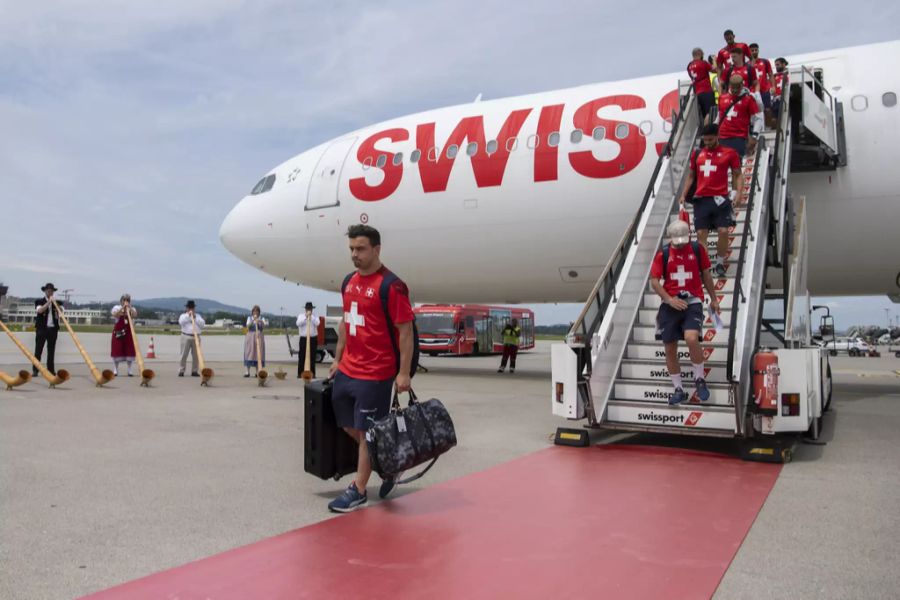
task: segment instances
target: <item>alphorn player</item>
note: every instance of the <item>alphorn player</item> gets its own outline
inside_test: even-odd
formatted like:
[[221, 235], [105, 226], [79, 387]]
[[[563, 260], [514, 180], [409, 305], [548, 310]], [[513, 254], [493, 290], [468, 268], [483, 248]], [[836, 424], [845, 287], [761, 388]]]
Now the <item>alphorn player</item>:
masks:
[[[256, 304], [251, 310], [251, 314], [247, 319], [246, 325], [247, 329], [244, 346], [244, 354], [245, 378], [250, 378], [250, 368], [254, 366], [258, 378], [260, 369], [265, 368], [265, 336], [264, 331], [268, 325], [268, 321], [261, 316], [261, 308]], [[257, 356], [257, 348], [259, 348], [259, 352], [263, 356]], [[259, 338], [259, 343], [257, 346], [257, 335]]]
[[199, 339], [206, 321], [196, 311], [195, 301], [189, 299], [185, 306], [186, 312], [179, 317], [179, 323], [181, 330], [181, 343], [180, 347], [181, 351], [180, 366], [178, 376], [183, 377], [185, 372], [188, 354], [191, 353], [191, 376], [195, 377], [199, 377], [198, 366], [198, 349], [196, 348], [194, 334], [194, 325], [196, 325], [196, 333]]
[[111, 357], [114, 363], [115, 376], [119, 377], [119, 366], [121, 362], [127, 362], [127, 377], [133, 377], [133, 363], [135, 359], [135, 345], [127, 319], [134, 319], [137, 315], [137, 311], [131, 304], [131, 296], [126, 293], [121, 296], [120, 303], [112, 308], [111, 313], [116, 322], [113, 328], [111, 343]]
[[[44, 294], [43, 298], [35, 300], [36, 313], [35, 322], [35, 346], [34, 355], [40, 362], [45, 343], [47, 347], [47, 359], [45, 363], [48, 371], [55, 375], [55, 349], [59, 331], [60, 323], [58, 312], [53, 305], [52, 298], [57, 289], [52, 283], [48, 283], [40, 289]], [[37, 377], [39, 373], [36, 366], [33, 370], [33, 376]]]
[[316, 367], [317, 343], [317, 332], [322, 319], [315, 311], [315, 307], [312, 302], [308, 301], [305, 305], [305, 311], [298, 316], [296, 323], [299, 329], [300, 338], [299, 343], [298, 378], [301, 378], [303, 374], [306, 356], [307, 340], [307, 335], [309, 335], [310, 364], [310, 370], [315, 378]]

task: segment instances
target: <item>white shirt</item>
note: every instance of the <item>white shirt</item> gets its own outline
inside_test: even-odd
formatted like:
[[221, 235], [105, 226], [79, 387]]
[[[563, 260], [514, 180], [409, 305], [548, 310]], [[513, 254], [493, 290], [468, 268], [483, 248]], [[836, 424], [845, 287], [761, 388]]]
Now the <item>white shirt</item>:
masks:
[[[252, 316], [247, 317], [246, 327], [249, 329], [251, 325], [253, 325], [254, 320]], [[262, 322], [263, 328], [264, 328], [268, 326], [268, 322], [266, 318], [260, 317], [258, 320]]]
[[[317, 331], [321, 321], [321, 317], [319, 316], [313, 311], [311, 314], [310, 323], [307, 323], [307, 317], [306, 312], [300, 314], [297, 319], [296, 324], [299, 328], [300, 336], [305, 338], [307, 334], [307, 329], [309, 329], [309, 337], [317, 337]], [[312, 328], [308, 327], [312, 323]]]
[[54, 327], [55, 322], [53, 316], [53, 307], [52, 302], [48, 297], [47, 299], [46, 306], [48, 307], [47, 310], [48, 315], [47, 320], [47, 327], [50, 328]]
[[[179, 323], [182, 333], [188, 335], [193, 335], [194, 331], [193, 330], [190, 313], [186, 312], [179, 317]], [[194, 319], [197, 326], [197, 333], [198, 335], [202, 333], [202, 329], [205, 325], [205, 321], [200, 314], [195, 313]]]
[[[115, 305], [111, 311], [112, 316], [118, 318], [124, 309], [121, 305]], [[136, 309], [132, 306], [130, 313], [132, 317], [136, 316]]]

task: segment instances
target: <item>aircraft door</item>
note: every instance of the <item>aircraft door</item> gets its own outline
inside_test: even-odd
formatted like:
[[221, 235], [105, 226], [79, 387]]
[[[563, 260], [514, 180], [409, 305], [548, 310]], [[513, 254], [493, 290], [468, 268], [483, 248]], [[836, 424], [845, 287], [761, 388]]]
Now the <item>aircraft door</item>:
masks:
[[322, 155], [311, 178], [307, 197], [306, 210], [320, 209], [339, 205], [338, 197], [340, 177], [346, 159], [357, 138], [353, 137], [338, 140], [331, 144]]

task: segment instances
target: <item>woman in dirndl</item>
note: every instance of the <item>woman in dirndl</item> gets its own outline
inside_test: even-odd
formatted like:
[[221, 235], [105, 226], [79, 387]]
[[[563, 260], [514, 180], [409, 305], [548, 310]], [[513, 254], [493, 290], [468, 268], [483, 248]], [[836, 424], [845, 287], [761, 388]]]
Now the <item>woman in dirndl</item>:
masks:
[[119, 364], [127, 361], [127, 376], [133, 377], [132, 369], [136, 354], [134, 342], [127, 319], [136, 317], [137, 311], [131, 304], [131, 298], [129, 294], [123, 294], [120, 299], [120, 303], [112, 308], [111, 314], [116, 321], [113, 329], [111, 341], [111, 356], [114, 362], [116, 376], [119, 376]]
[[[265, 346], [265, 338], [264, 331], [268, 324], [267, 320], [261, 316], [261, 308], [257, 305], [252, 308], [251, 314], [246, 321], [247, 334], [245, 338], [244, 351], [244, 359], [245, 373], [244, 377], [250, 377], [250, 368], [254, 366], [257, 377], [260, 368], [265, 368], [265, 355], [266, 351]], [[262, 357], [257, 357], [257, 335], [259, 339], [259, 349]]]

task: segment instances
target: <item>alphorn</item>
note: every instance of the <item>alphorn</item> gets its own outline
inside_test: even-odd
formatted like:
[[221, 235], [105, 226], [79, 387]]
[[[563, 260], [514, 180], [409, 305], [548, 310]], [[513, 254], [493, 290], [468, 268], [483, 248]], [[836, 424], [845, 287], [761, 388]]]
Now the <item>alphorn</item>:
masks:
[[191, 313], [192, 330], [196, 353], [201, 371], [201, 386], [208, 386], [209, 381], [213, 378], [214, 374], [213, 368], [206, 368], [199, 337], [197, 334], [195, 317], [192, 311]]
[[255, 340], [257, 364], [257, 374], [258, 384], [260, 387], [265, 386], [268, 374], [266, 370], [263, 368], [263, 362], [262, 358], [260, 337], [261, 333], [261, 319], [253, 319], [256, 325]]
[[70, 334], [73, 341], [89, 369], [95, 381], [97, 387], [103, 386], [111, 381], [115, 378], [115, 373], [108, 369], [101, 372], [93, 362], [85, 349], [78, 339], [74, 331], [68, 321], [63, 311], [54, 298], [50, 298], [51, 302], [56, 309], [60, 319]]
[[7, 386], [7, 390], [11, 390], [15, 387], [21, 386], [31, 380], [32, 374], [26, 370], [20, 370], [16, 376], [10, 375], [0, 370], [0, 380]]
[[310, 331], [311, 321], [310, 323], [312, 312], [310, 311], [306, 311], [306, 334], [305, 347], [306, 349], [304, 363], [304, 370], [302, 374], [302, 377], [304, 381], [308, 382], [312, 380], [313, 376], [311, 369], [311, 359], [310, 355], [311, 351], [311, 340]]
[[17, 338], [1, 320], [0, 326], [12, 340], [19, 349], [40, 373], [49, 384], [50, 388], [55, 388], [55, 386], [63, 383], [69, 379], [70, 375], [66, 369], [58, 369], [56, 375], [52, 374]]
[[155, 374], [153, 370], [145, 368], [141, 351], [131, 315], [131, 307], [130, 304], [125, 308], [126, 312], [126, 320], [128, 324], [132, 338], [136, 357], [141, 377], [140, 387], [149, 387], [150, 381], [154, 378]]

